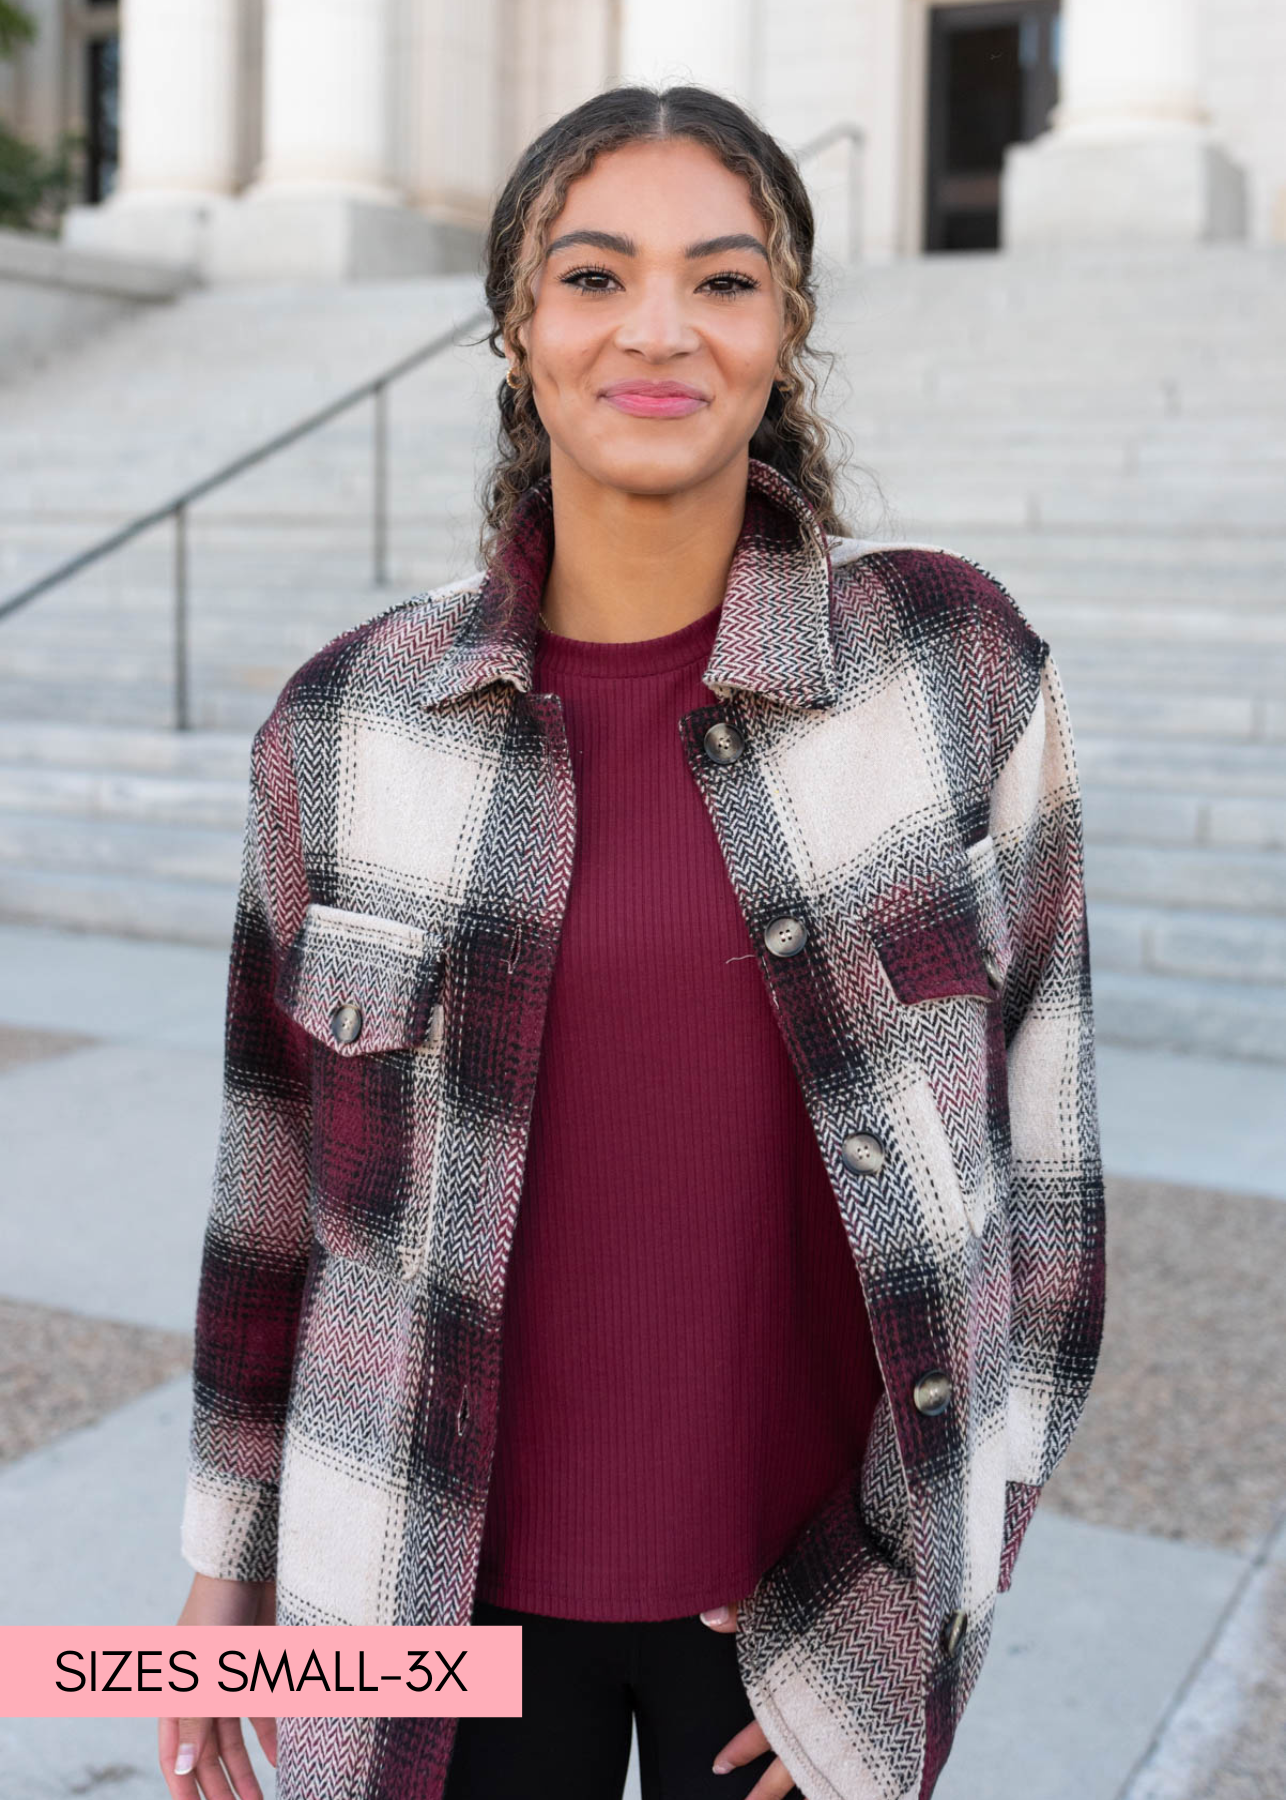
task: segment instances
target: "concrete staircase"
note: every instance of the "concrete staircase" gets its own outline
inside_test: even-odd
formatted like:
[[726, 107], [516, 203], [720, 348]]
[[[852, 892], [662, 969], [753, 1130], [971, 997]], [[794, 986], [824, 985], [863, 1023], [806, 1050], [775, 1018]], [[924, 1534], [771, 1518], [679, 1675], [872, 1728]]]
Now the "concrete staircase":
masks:
[[[841, 356], [822, 399], [884, 491], [854, 475], [851, 524], [861, 532], [962, 549], [1003, 581], [1053, 647], [1071, 697], [1085, 792], [1097, 1007], [1102, 1038], [1286, 1063], [1286, 333], [1286, 254], [1225, 248], [1049, 259], [956, 255], [829, 276], [823, 337]], [[225, 944], [241, 835], [248, 741], [289, 671], [336, 631], [476, 564], [474, 484], [488, 454], [497, 363], [484, 348], [452, 351], [393, 391], [392, 404], [393, 580], [381, 590], [369, 582], [370, 417], [353, 413], [202, 504], [192, 516], [192, 630], [197, 732], [170, 732], [169, 542], [160, 533], [0, 623], [0, 915]], [[469, 277], [330, 290], [284, 287], [199, 292], [3, 394], [0, 593], [432, 336], [478, 301]]]
[[230, 934], [246, 806], [249, 744], [245, 733], [167, 732], [110, 725], [81, 725], [4, 720], [0, 725], [0, 917], [222, 946]]

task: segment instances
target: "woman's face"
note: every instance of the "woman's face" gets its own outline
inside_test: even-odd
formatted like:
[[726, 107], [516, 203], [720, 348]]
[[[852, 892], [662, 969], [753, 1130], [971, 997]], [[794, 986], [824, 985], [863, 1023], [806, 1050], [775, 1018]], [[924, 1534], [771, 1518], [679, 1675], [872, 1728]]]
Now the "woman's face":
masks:
[[751, 203], [747, 184], [703, 146], [683, 138], [633, 144], [600, 155], [591, 169], [570, 184], [564, 206], [548, 230], [548, 254], [535, 279], [535, 313], [520, 333], [526, 345], [535, 403], [551, 442], [551, 463], [564, 456], [594, 482], [635, 493], [664, 494], [697, 485], [743, 453], [762, 417], [779, 364], [784, 315], [781, 292], [767, 261], [765, 231]]

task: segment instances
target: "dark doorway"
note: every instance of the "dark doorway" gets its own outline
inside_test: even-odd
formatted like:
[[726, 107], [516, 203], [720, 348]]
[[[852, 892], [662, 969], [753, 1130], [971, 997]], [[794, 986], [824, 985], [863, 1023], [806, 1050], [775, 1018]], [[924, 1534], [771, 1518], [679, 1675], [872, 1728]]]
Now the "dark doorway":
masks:
[[120, 22], [121, 0], [82, 0], [77, 21], [82, 37], [84, 57], [83, 115], [84, 161], [84, 200], [91, 204], [101, 203], [113, 192], [118, 175], [120, 78]]
[[1010, 3], [933, 8], [930, 15], [928, 167], [925, 250], [936, 251], [997, 249], [1000, 229], [1000, 182], [1005, 148], [1013, 142], [1030, 140], [1044, 130], [1057, 96], [1059, 0], [1014, 0]]
[[93, 39], [87, 44], [85, 199], [92, 204], [100, 203], [110, 195], [116, 185], [119, 150], [120, 38], [114, 35]]

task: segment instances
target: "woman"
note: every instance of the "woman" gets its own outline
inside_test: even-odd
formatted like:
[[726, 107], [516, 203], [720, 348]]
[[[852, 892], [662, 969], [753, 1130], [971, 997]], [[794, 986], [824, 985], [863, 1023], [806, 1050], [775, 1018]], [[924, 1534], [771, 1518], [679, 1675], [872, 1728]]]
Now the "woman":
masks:
[[[479, 572], [340, 636], [294, 674], [254, 742], [251, 807], [229, 985], [225, 1111], [198, 1310], [191, 1467], [181, 1542], [196, 1573], [183, 1622], [522, 1623], [525, 1685], [521, 1720], [255, 1721], [285, 1800], [506, 1800], [620, 1796], [636, 1716], [644, 1796], [925, 1800], [944, 1765], [1028, 1520], [1081, 1415], [1102, 1331], [1103, 1240], [1077, 790], [1063, 697], [1047, 648], [992, 579], [950, 552], [859, 542], [840, 521], [810, 374], [812, 214], [793, 162], [740, 108], [706, 90], [615, 88], [567, 114], [528, 148], [495, 208], [487, 288], [507, 369]], [[257, 1795], [237, 1722], [163, 1721], [159, 1748], [171, 1795]]]

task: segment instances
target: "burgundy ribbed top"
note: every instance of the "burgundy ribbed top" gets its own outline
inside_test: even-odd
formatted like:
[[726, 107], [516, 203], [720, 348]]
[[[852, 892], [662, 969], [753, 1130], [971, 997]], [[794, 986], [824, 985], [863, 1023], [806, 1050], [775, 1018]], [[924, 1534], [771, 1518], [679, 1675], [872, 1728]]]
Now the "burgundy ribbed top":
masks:
[[842, 1476], [858, 1465], [881, 1382], [854, 1262], [799, 1088], [714, 831], [680, 743], [679, 718], [716, 698], [701, 680], [720, 619], [718, 608], [674, 632], [641, 641], [605, 644], [539, 632], [532, 687], [561, 696], [577, 791], [577, 848], [546, 1017], [521, 1205], [507, 1274], [498, 1433], [477, 1593], [494, 1603], [572, 1619], [674, 1618], [747, 1595]]

